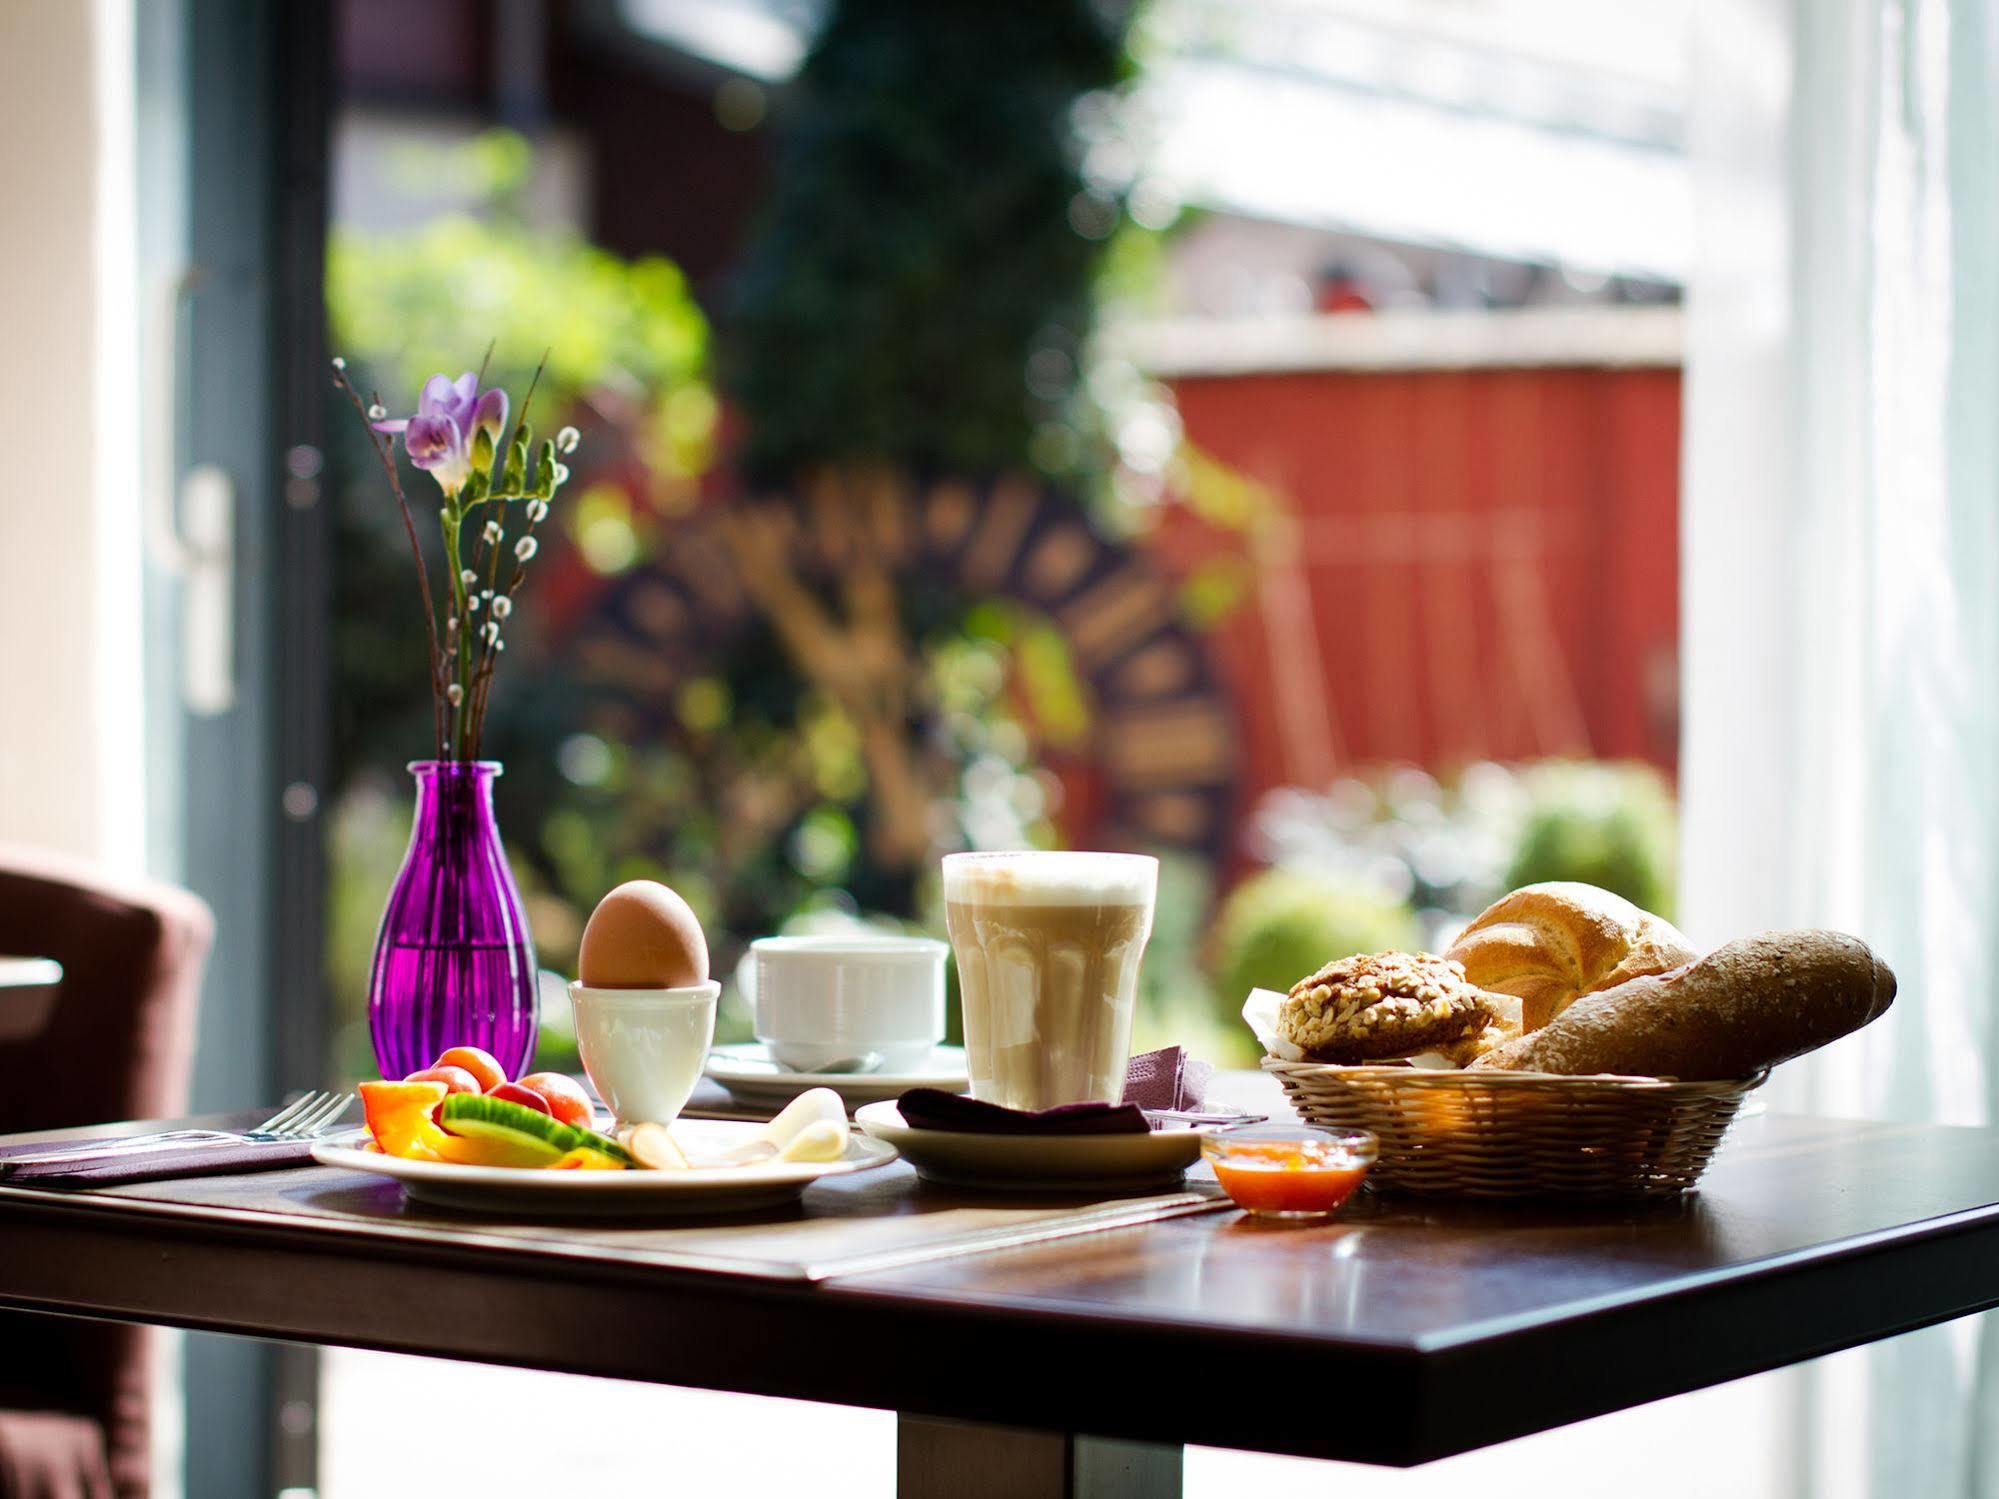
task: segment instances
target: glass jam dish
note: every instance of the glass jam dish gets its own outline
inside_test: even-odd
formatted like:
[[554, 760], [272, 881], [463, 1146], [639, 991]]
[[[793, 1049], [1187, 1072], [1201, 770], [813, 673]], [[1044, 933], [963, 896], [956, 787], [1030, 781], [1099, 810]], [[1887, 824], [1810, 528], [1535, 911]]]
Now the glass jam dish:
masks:
[[1286, 1221], [1319, 1221], [1337, 1212], [1356, 1193], [1378, 1153], [1377, 1136], [1366, 1130], [1336, 1130], [1300, 1125], [1263, 1125], [1214, 1131], [1203, 1136], [1202, 1154], [1237, 1207], [1258, 1218]]

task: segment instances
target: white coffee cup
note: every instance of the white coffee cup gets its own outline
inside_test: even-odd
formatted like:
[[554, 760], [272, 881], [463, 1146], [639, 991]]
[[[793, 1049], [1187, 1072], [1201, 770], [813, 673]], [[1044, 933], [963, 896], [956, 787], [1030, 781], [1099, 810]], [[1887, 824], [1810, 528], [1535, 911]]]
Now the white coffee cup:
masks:
[[684, 988], [646, 989], [592, 988], [573, 981], [568, 987], [579, 1051], [586, 1074], [620, 1123], [672, 1122], [685, 1106], [701, 1075], [712, 1044], [720, 984], [709, 981]]
[[779, 1064], [798, 1072], [816, 1072], [831, 1067], [892, 1072], [919, 1068], [942, 1039], [945, 1027], [944, 943], [932, 939], [867, 933], [768, 937], [750, 944], [755, 1034]]

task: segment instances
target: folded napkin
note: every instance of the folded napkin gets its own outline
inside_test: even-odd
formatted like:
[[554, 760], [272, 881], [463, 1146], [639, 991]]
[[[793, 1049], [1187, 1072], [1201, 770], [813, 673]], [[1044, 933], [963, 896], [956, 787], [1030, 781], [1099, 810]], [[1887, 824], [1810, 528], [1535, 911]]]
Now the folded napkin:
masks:
[[311, 1163], [312, 1139], [257, 1143], [174, 1144], [99, 1154], [80, 1154], [58, 1161], [16, 1165], [8, 1157], [84, 1145], [114, 1146], [120, 1142], [114, 1136], [99, 1140], [42, 1142], [0, 1148], [0, 1181], [6, 1184], [111, 1186], [174, 1178], [245, 1173], [289, 1168]]
[[927, 1087], [906, 1091], [897, 1102], [904, 1122], [913, 1128], [961, 1133], [1047, 1136], [1051, 1135], [1144, 1134], [1151, 1129], [1139, 1105], [1132, 1103], [1080, 1102], [1037, 1111], [1016, 1110], [990, 1102]]
[[1132, 1057], [1128, 1062], [1123, 1101], [1147, 1109], [1196, 1112], [1201, 1110], [1214, 1069], [1211, 1064], [1188, 1057], [1181, 1046], [1172, 1046]]
[[986, 1101], [929, 1088], [912, 1089], [900, 1096], [898, 1107], [905, 1123], [913, 1128], [965, 1133], [1027, 1135], [1072, 1135], [1146, 1133], [1151, 1129], [1143, 1109], [1198, 1110], [1212, 1069], [1208, 1064], [1187, 1058], [1177, 1045], [1131, 1058], [1121, 1103], [1089, 1102], [1066, 1104], [1039, 1111], [1016, 1110]]

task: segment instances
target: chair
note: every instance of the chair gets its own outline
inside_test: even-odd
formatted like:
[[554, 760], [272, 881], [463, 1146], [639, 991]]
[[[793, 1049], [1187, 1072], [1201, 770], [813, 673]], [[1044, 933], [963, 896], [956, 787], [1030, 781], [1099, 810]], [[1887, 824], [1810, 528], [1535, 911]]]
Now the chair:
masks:
[[[199, 976], [212, 938], [213, 919], [201, 900], [172, 886], [114, 879], [86, 863], [22, 846], [0, 844], [0, 953], [51, 958], [64, 967], [60, 988], [38, 1029], [0, 1028], [0, 1134], [179, 1114], [187, 1108]], [[0, 1314], [0, 1437], [0, 1499], [141, 1499], [149, 1490], [149, 1337], [143, 1329], [8, 1312]]]

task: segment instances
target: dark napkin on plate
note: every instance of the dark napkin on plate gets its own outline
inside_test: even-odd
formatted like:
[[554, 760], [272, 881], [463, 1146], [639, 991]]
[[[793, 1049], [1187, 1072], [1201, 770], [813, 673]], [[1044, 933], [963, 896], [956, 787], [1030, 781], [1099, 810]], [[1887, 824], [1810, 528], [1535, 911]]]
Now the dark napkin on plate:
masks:
[[82, 1154], [59, 1161], [14, 1165], [7, 1157], [89, 1145], [115, 1146], [116, 1136], [98, 1140], [51, 1141], [0, 1148], [0, 1183], [11, 1185], [70, 1185], [104, 1187], [175, 1178], [232, 1174], [290, 1168], [311, 1163], [312, 1139], [236, 1144], [213, 1143], [169, 1145], [104, 1154]]
[[1133, 1057], [1129, 1062], [1122, 1103], [1089, 1102], [1068, 1104], [1038, 1111], [1015, 1110], [990, 1102], [928, 1088], [913, 1089], [901, 1095], [897, 1105], [905, 1123], [914, 1128], [963, 1133], [1029, 1135], [1072, 1135], [1146, 1133], [1151, 1129], [1143, 1109], [1198, 1110], [1212, 1069], [1208, 1064], [1187, 1058], [1182, 1048], [1175, 1046]]
[[1066, 1104], [1039, 1111], [1015, 1110], [995, 1103], [931, 1088], [916, 1088], [903, 1093], [897, 1103], [904, 1122], [912, 1128], [961, 1133], [1047, 1136], [1052, 1135], [1144, 1134], [1151, 1129], [1138, 1104], [1129, 1103], [1086, 1102]]

